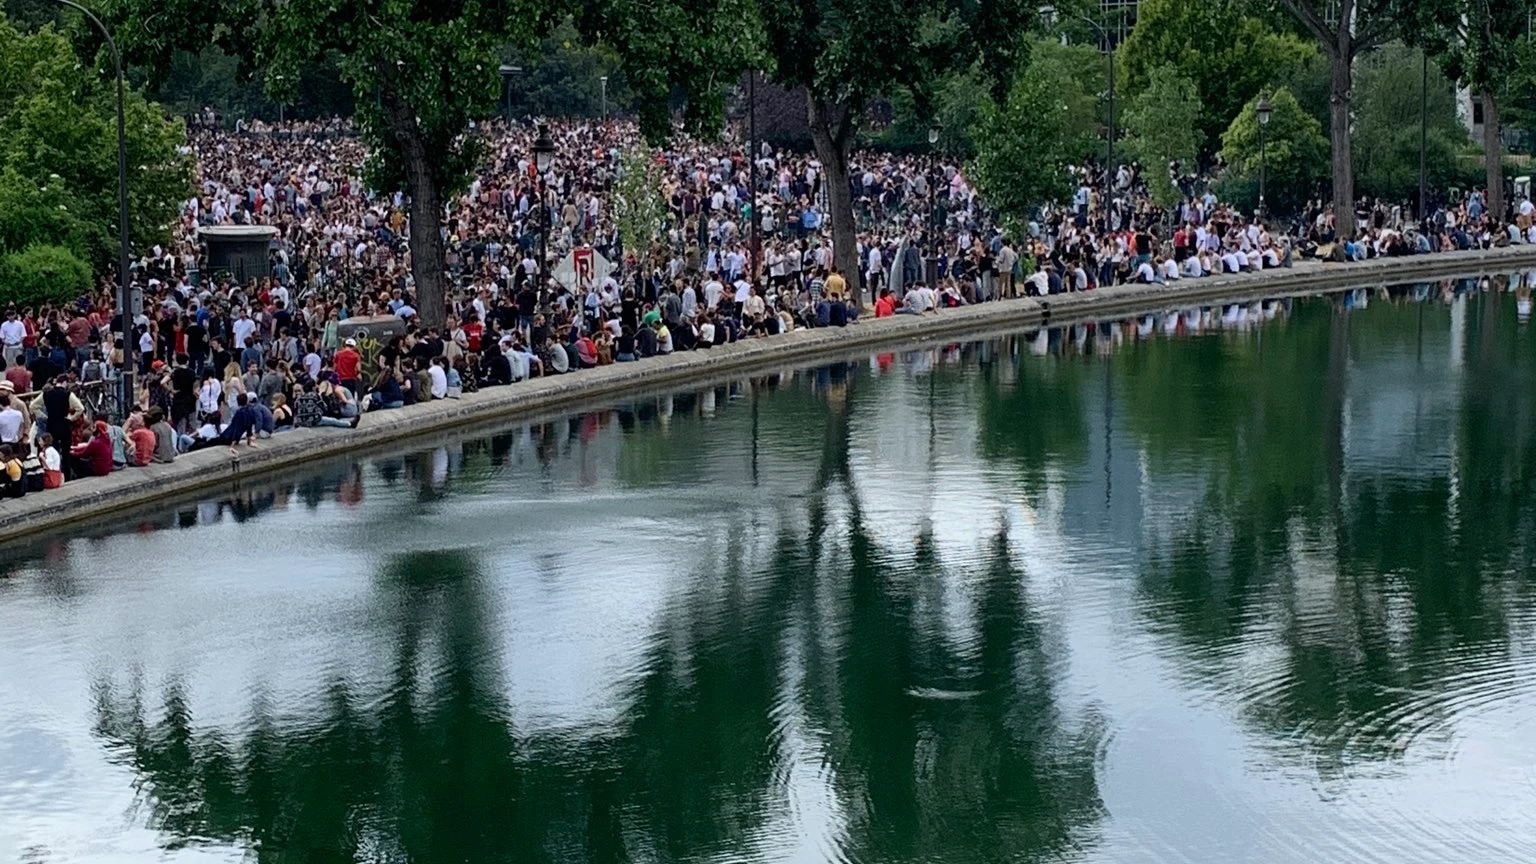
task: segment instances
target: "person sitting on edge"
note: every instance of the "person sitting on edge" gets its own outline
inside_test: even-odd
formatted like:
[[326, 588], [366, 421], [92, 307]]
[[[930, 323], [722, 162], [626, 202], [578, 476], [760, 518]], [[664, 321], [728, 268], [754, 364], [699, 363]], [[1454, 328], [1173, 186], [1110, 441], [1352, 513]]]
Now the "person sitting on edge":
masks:
[[113, 463], [112, 443], [109, 435], [108, 424], [103, 421], [96, 421], [91, 439], [84, 443], [73, 447], [70, 454], [75, 476], [79, 477], [90, 476], [102, 477], [111, 474]]
[[145, 421], [154, 438], [154, 448], [151, 460], [157, 464], [169, 464], [174, 462], [177, 451], [178, 437], [167, 420], [162, 409], [152, 408], [146, 415]]
[[145, 467], [152, 463], [156, 444], [155, 434], [149, 428], [145, 421], [145, 416], [136, 405], [123, 427], [130, 446], [131, 457], [128, 464], [137, 467]]
[[16, 458], [13, 448], [21, 445], [5, 444], [0, 444], [0, 498], [20, 498], [24, 496], [27, 490], [24, 478], [25, 474], [20, 459]]
[[368, 410], [391, 410], [404, 407], [405, 401], [405, 396], [397, 373], [391, 367], [384, 367], [376, 377], [368, 395]]
[[209, 445], [220, 444], [228, 446], [233, 457], [237, 455], [236, 447], [243, 437], [248, 448], [255, 448], [260, 417], [247, 394], [240, 394], [237, 398], [237, 409], [227, 425]]

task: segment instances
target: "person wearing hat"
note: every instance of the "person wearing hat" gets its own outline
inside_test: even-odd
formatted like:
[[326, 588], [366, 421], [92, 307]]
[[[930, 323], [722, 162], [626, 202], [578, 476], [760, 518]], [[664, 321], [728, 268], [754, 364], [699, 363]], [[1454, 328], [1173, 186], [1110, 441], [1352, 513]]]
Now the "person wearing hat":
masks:
[[353, 338], [347, 338], [341, 350], [337, 352], [334, 363], [336, 374], [342, 386], [347, 388], [352, 394], [356, 398], [360, 392], [360, 383], [362, 358], [357, 349], [357, 341]]
[[[22, 441], [26, 423], [25, 414], [16, 407], [17, 400], [0, 386], [0, 444], [17, 444]], [[0, 382], [0, 384], [9, 384], [9, 382]]]
[[0, 380], [0, 395], [9, 399], [11, 407], [22, 415], [22, 421], [19, 440], [25, 441], [31, 439], [32, 413], [27, 404], [17, 395], [15, 386], [8, 380]]

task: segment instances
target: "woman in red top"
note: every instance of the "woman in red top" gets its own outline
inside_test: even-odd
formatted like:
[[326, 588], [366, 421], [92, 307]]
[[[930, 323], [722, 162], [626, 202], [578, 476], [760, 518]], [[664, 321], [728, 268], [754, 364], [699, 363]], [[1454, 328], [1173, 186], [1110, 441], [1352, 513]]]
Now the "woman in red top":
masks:
[[96, 421], [93, 437], [87, 442], [72, 448], [71, 453], [75, 476], [107, 476], [112, 471], [112, 445], [107, 430], [107, 424], [103, 421]]

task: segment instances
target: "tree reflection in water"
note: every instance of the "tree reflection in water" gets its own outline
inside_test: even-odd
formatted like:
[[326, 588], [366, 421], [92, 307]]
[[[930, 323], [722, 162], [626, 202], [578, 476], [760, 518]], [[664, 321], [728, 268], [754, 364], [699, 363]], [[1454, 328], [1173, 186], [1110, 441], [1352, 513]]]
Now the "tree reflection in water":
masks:
[[[1194, 678], [1218, 682], [1271, 744], [1329, 777], [1403, 754], [1414, 744], [1446, 738], [1460, 702], [1473, 697], [1486, 707], [1514, 693], [1513, 641], [1528, 634], [1530, 621], [1517, 630], [1509, 612], [1529, 609], [1536, 573], [1536, 420], [1530, 410], [1536, 367], [1506, 299], [1491, 293], [1468, 296], [1462, 391], [1443, 419], [1429, 439], [1413, 433], [1414, 447], [1446, 447], [1446, 456], [1383, 464], [1346, 455], [1351, 393], [1398, 384], [1363, 361], [1411, 351], [1416, 318], [1428, 315], [1432, 335], [1452, 328], [1451, 314], [1439, 306], [1393, 306], [1355, 317], [1325, 304], [1307, 306], [1289, 323], [1289, 338], [1227, 351], [1218, 364], [1198, 353], [1168, 352], [1164, 381], [1224, 379], [1219, 398], [1202, 403], [1201, 463], [1209, 470], [1204, 494], [1167, 544], [1152, 544], [1139, 582], [1147, 616], [1176, 641], [1172, 655]], [[1191, 442], [1167, 434], [1160, 399], [1137, 397], [1153, 381], [1125, 381], [1141, 443], [1156, 454], [1191, 453]], [[1429, 348], [1430, 375], [1445, 365], [1446, 336]], [[1357, 437], [1410, 436], [1409, 430], [1370, 428], [1353, 432]], [[1475, 311], [1503, 305], [1493, 316]]]
[[[236, 844], [269, 861], [606, 861], [718, 859], [784, 854], [762, 845], [794, 841], [765, 835], [765, 825], [785, 815], [786, 712], [794, 712], [819, 741], [838, 827], [828, 859], [907, 861], [1055, 860], [1092, 841], [1102, 807], [1094, 773], [1104, 725], [1094, 716], [1072, 720], [1057, 704], [1058, 663], [1049, 656], [1004, 524], [999, 525], [971, 573], [948, 565], [929, 534], [913, 558], [882, 549], [864, 518], [849, 464], [850, 416], [861, 408], [855, 381], [833, 380], [813, 491], [784, 512], [766, 564], [749, 563], [745, 528], [732, 531], [722, 560], [696, 563], [713, 588], [689, 591], [664, 612], [617, 727], [570, 734], [522, 732], [504, 694], [491, 583], [471, 551], [428, 551], [394, 555], [374, 579], [374, 624], [388, 633], [390, 683], [381, 697], [338, 678], [328, 685], [307, 717], [257, 697], [242, 730], [199, 726], [181, 683], [167, 684], [151, 709], [143, 685], [97, 685], [97, 732], [116, 759], [134, 771], [147, 820], [167, 845]], [[977, 609], [974, 637], [954, 649], [939, 607], [913, 601], [933, 580], [961, 578]]]

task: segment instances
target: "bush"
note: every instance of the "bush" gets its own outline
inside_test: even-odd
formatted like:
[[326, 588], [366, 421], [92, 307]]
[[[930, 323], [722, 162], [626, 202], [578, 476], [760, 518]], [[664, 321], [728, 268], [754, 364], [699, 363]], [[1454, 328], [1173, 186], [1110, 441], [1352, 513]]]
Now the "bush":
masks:
[[23, 250], [0, 257], [0, 305], [34, 306], [46, 303], [60, 303], [72, 300], [91, 290], [91, 268], [68, 249], [55, 245], [35, 244]]

